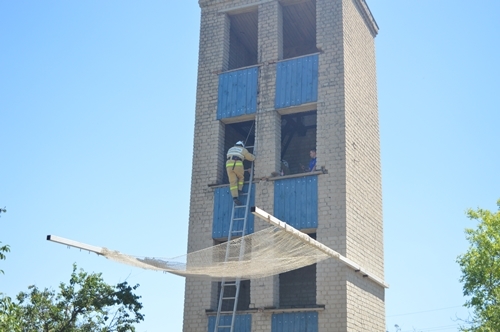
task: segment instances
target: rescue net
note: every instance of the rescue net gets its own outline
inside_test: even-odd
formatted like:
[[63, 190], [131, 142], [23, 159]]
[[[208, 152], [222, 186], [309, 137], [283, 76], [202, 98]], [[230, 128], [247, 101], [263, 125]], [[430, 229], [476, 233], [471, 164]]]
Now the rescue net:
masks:
[[[130, 265], [147, 269], [163, 271], [183, 276], [211, 278], [215, 280], [228, 279], [252, 279], [270, 276], [293, 270], [316, 263], [331, 257], [307, 240], [309, 236], [298, 237], [286, 232], [281, 228], [275, 226], [208, 248], [170, 259], [133, 256], [102, 248], [100, 254], [111, 260]], [[228, 256], [226, 260], [226, 251], [229, 246]]]
[[334, 258], [361, 275], [373, 281], [384, 288], [389, 288], [383, 279], [375, 275], [350, 259], [344, 256], [257, 207], [252, 207], [252, 213], [272, 226], [261, 231], [241, 237], [225, 243], [170, 259], [151, 257], [143, 257], [128, 255], [102, 247], [98, 247], [51, 235], [47, 235], [47, 240], [90, 251], [118, 262], [147, 269], [163, 271], [187, 277], [211, 278], [215, 280], [228, 279], [256, 279], [278, 274], [293, 270], [319, 262], [328, 258]]

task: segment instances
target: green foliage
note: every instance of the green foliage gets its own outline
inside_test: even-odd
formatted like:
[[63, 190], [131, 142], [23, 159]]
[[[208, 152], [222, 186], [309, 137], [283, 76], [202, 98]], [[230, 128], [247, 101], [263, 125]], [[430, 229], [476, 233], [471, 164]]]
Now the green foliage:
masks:
[[[0, 260], [5, 260], [6, 258], [6, 257], [5, 253], [10, 252], [10, 247], [7, 245], [5, 245], [0, 247]], [[0, 274], [4, 274], [4, 271], [0, 269]], [[1, 241], [0, 244], [2, 243]]]
[[120, 283], [113, 287], [105, 283], [100, 274], [89, 274], [81, 270], [77, 272], [77, 268], [74, 264], [69, 284], [60, 283], [58, 293], [49, 289], [40, 290], [35, 286], [28, 286], [28, 292], [22, 292], [18, 294], [15, 301], [5, 296], [0, 299], [0, 331], [22, 332], [27, 331], [68, 332], [120, 332], [135, 331], [133, 324], [144, 320], [144, 316], [140, 312], [142, 304], [137, 301], [141, 298], [133, 293], [139, 285], [131, 287], [126, 282]]
[[24, 332], [20, 323], [21, 311], [20, 307], [16, 304], [12, 302], [11, 298], [7, 297], [0, 293], [0, 331]]
[[495, 332], [500, 331], [500, 199], [497, 203], [499, 209], [496, 213], [486, 210], [481, 209], [473, 210], [469, 209], [467, 213], [468, 219], [480, 221], [476, 229], [466, 229], [465, 231], [467, 240], [471, 243], [467, 252], [456, 259], [461, 268], [462, 274], [460, 280], [463, 284], [463, 293], [468, 299], [465, 304], [466, 307], [473, 309], [474, 315], [470, 322], [470, 327], [462, 328], [461, 331], [488, 332]]

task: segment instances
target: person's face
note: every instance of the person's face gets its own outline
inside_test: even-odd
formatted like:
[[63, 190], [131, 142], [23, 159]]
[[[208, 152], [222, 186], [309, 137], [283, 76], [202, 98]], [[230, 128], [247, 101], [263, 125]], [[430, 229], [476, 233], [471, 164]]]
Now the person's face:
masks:
[[316, 152], [314, 151], [310, 151], [310, 157], [312, 158], [316, 158]]

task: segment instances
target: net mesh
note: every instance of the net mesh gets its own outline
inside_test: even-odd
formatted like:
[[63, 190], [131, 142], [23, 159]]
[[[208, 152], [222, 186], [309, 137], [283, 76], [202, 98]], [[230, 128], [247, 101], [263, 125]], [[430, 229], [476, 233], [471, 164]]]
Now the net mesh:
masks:
[[331, 257], [307, 241], [286, 232], [281, 228], [273, 226], [258, 232], [198, 251], [170, 259], [132, 256], [103, 248], [101, 254], [109, 259], [126, 264], [147, 269], [163, 271], [183, 276], [209, 278], [216, 280], [227, 279], [254, 279], [279, 274], [313, 264]]

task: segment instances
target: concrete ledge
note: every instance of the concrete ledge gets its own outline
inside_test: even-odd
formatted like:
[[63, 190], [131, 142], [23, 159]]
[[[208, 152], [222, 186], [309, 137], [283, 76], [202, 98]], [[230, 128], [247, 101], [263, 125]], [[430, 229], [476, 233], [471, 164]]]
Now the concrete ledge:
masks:
[[[325, 310], [325, 305], [317, 305], [309, 307], [285, 308], [278, 308], [270, 307], [258, 308], [254, 308], [246, 310], [236, 311], [236, 314], [243, 314], [266, 313], [278, 313], [301, 312], [319, 312]], [[217, 316], [217, 310], [206, 309], [204, 313], [208, 316]], [[222, 311], [221, 314], [232, 314], [232, 311]]]

